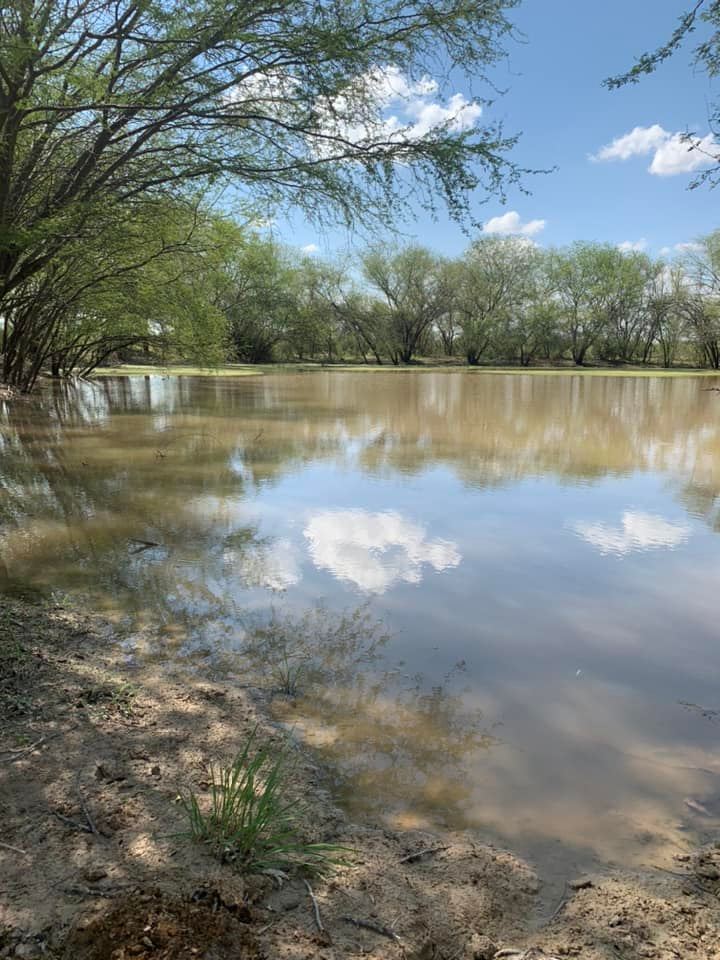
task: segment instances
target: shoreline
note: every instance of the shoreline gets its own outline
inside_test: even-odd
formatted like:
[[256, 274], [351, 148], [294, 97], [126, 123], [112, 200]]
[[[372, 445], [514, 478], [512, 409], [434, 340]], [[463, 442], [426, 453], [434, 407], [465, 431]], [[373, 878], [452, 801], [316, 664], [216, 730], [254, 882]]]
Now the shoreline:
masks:
[[390, 364], [334, 363], [329, 364], [300, 361], [296, 363], [258, 364], [224, 364], [207, 368], [186, 364], [171, 364], [166, 367], [159, 365], [120, 365], [113, 367], [99, 367], [90, 375], [90, 379], [112, 376], [222, 377], [262, 376], [277, 373], [341, 372], [368, 373], [453, 373], [507, 375], [587, 376], [676, 378], [681, 377], [720, 377], [720, 370], [705, 368], [679, 367], [675, 368], [647, 367], [629, 365], [625, 367], [603, 366], [556, 366], [484, 365], [472, 366], [462, 363], [452, 363], [422, 362], [398, 366]]
[[[537, 960], [555, 957], [709, 960], [720, 950], [720, 849], [712, 845], [678, 862], [676, 873], [615, 870], [572, 883], [548, 920], [539, 918], [543, 879], [512, 853], [484, 842], [474, 832], [393, 831], [379, 825], [354, 823], [334, 804], [322, 769], [307, 747], [286, 738], [270, 715], [267, 690], [226, 681], [197, 679], [154, 665], [128, 662], [105, 621], [65, 605], [3, 598], [0, 607], [0, 801], [5, 815], [0, 823], [0, 957], [47, 957], [53, 960], [158, 960], [321, 957], [326, 960], [407, 957], [423, 960], [495, 960], [496, 955]], [[235, 756], [255, 726], [261, 743], [276, 747], [288, 742], [295, 761], [287, 794], [302, 810], [297, 829], [305, 840], [337, 843], [353, 850], [352, 858], [322, 879], [243, 874], [212, 856], [208, 849], [181, 836], [184, 814], [177, 798], [188, 788], [207, 795], [206, 764]]]

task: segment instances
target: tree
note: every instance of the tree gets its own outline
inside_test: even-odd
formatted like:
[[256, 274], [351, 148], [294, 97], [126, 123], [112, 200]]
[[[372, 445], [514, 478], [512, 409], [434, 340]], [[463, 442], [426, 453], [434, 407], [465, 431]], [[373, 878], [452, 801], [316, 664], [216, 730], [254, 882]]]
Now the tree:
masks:
[[720, 369], [720, 231], [716, 231], [699, 241], [696, 249], [686, 254], [683, 260], [683, 268], [685, 276], [685, 294], [682, 302], [690, 331], [701, 359], [714, 369]]
[[[287, 200], [320, 217], [330, 210], [346, 221], [375, 218], [384, 221], [413, 193], [431, 207], [438, 187], [452, 215], [460, 219], [468, 213], [468, 198], [478, 186], [496, 193], [523, 173], [506, 156], [514, 142], [496, 125], [477, 125], [478, 104], [452, 100], [435, 125], [401, 124], [388, 116], [387, 107], [406, 90], [441, 91], [427, 75], [440, 66], [445, 77], [461, 71], [480, 79], [503, 52], [503, 42], [511, 28], [506, 14], [518, 0], [345, 0], [266, 0], [229, 4], [221, 0], [122, 2], [103, 0], [16, 0], [0, 8], [0, 313], [4, 327], [3, 350], [8, 350], [8, 297], [22, 298], [27, 285], [52, 285], [57, 259], [77, 243], [96, 244], [108, 217], [122, 220], [150, 200], [177, 198], [187, 188], [231, 182], [245, 196], [267, 205]], [[25, 367], [13, 358], [5, 371], [15, 383], [24, 383]]]
[[386, 353], [390, 319], [387, 305], [368, 293], [351, 288], [347, 290], [337, 289], [333, 295], [333, 305], [343, 327], [365, 362], [368, 362], [368, 354], [372, 355], [378, 365], [382, 365]]
[[227, 321], [233, 359], [253, 363], [266, 363], [275, 359], [275, 350], [289, 335], [298, 313], [298, 295], [296, 270], [289, 253], [272, 241], [251, 235], [242, 245], [228, 269], [229, 276], [222, 305]]
[[628, 254], [609, 244], [586, 243], [578, 242], [566, 249], [555, 253], [550, 267], [564, 329], [572, 359], [578, 365], [583, 365], [589, 352], [603, 337], [611, 339], [611, 352], [623, 359], [629, 358], [636, 335], [635, 311], [642, 293], [649, 261], [640, 254]]
[[626, 363], [638, 358], [644, 361], [648, 359], [653, 339], [652, 318], [647, 308], [650, 285], [664, 266], [659, 263], [653, 263], [644, 253], [616, 251], [607, 256], [604, 264], [606, 269], [604, 288], [602, 292], [602, 306], [605, 316], [600, 352], [604, 359]]
[[496, 349], [501, 356], [527, 367], [540, 356], [549, 359], [561, 351], [561, 339], [558, 328], [558, 311], [554, 296], [554, 286], [550, 268], [551, 254], [524, 241], [514, 241], [520, 244], [518, 248], [519, 258], [517, 279], [512, 282], [513, 294], [510, 299], [511, 305], [499, 325], [495, 335]]
[[682, 267], [677, 265], [662, 267], [652, 279], [647, 292], [647, 308], [652, 339], [659, 347], [662, 365], [666, 368], [672, 367], [678, 353], [685, 332], [687, 317], [687, 296], [688, 292]]
[[443, 352], [447, 358], [455, 355], [457, 343], [461, 334], [461, 328], [458, 293], [462, 276], [462, 265], [457, 261], [445, 260], [438, 265], [438, 280], [442, 302], [442, 311], [436, 321], [437, 332], [440, 338]]
[[510, 238], [484, 237], [474, 242], [462, 259], [461, 279], [457, 297], [458, 310], [462, 329], [461, 342], [468, 364], [477, 365], [501, 330], [502, 324], [507, 321], [524, 296], [526, 278], [534, 248], [528, 241]]
[[217, 256], [236, 231], [231, 225], [192, 205], [159, 200], [136, 207], [131, 216], [118, 220], [110, 214], [95, 225], [97, 243], [90, 245], [80, 239], [64, 247], [63, 252], [5, 298], [3, 309], [3, 374], [5, 379], [29, 389], [45, 365], [57, 375], [75, 370], [83, 374], [116, 351], [145, 343], [219, 360], [223, 335], [213, 283], [217, 273]]
[[439, 259], [423, 247], [411, 246], [399, 251], [393, 252], [380, 248], [367, 251], [362, 258], [363, 273], [366, 280], [384, 298], [383, 311], [375, 311], [376, 318], [385, 315], [385, 346], [393, 363], [410, 363], [422, 339], [444, 313], [445, 307], [444, 295], [445, 290], [439, 279]]
[[329, 363], [336, 359], [339, 354], [343, 325], [333, 299], [334, 292], [344, 284], [344, 270], [338, 265], [326, 263], [311, 256], [304, 256], [295, 267], [296, 310], [288, 332], [288, 345], [297, 359], [322, 357]]

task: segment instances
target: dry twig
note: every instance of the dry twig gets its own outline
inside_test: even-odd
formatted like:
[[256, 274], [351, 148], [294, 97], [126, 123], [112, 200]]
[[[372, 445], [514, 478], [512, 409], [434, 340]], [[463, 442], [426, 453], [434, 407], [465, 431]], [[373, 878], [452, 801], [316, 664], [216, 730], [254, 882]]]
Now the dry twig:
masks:
[[554, 921], [567, 904], [568, 898], [568, 884], [565, 882], [562, 895], [555, 909], [550, 917], [548, 922]]
[[368, 921], [345, 915], [338, 919], [350, 923], [359, 928], [369, 930], [392, 940], [402, 947], [402, 941], [395, 931], [388, 927]]
[[402, 858], [398, 861], [400, 864], [417, 862], [427, 856], [430, 856], [448, 849], [448, 845], [443, 845], [424, 849], [408, 855]]
[[90, 832], [95, 835], [99, 835], [99, 832], [95, 823], [91, 815], [86, 802], [83, 796], [81, 794], [80, 798], [82, 809], [88, 824], [90, 828]]
[[1, 841], [0, 842], [0, 847], [14, 852], [19, 854], [23, 856], [28, 856], [27, 851], [21, 849]]
[[305, 878], [303, 881], [310, 897], [313, 905], [316, 927], [320, 933], [326, 934], [327, 932], [322, 922], [318, 901], [310, 884]]
[[94, 832], [89, 825], [78, 822], [62, 814], [55, 810], [50, 810], [51, 814], [59, 820], [69, 826], [73, 827], [74, 829], [92, 834]]
[[62, 736], [60, 731], [56, 733], [42, 736], [38, 740], [26, 747], [13, 750], [6, 750], [1, 752], [10, 753], [12, 756], [0, 758], [0, 763], [11, 763], [21, 759], [32, 752], [38, 747], [52, 739]]

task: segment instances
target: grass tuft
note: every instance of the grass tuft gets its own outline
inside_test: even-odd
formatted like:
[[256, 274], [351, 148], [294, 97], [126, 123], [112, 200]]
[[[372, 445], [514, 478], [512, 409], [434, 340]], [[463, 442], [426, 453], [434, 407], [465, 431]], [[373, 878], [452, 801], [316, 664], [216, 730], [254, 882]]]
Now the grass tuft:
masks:
[[257, 745], [257, 726], [249, 736], [244, 748], [231, 764], [224, 766], [210, 765], [210, 808], [204, 808], [192, 790], [179, 798], [189, 820], [189, 830], [184, 835], [209, 846], [215, 855], [245, 871], [301, 869], [314, 874], [323, 874], [342, 862], [342, 854], [349, 852], [336, 844], [304, 842], [298, 832], [298, 816], [302, 811], [301, 804], [289, 797], [287, 788], [290, 765], [287, 746], [277, 750]]

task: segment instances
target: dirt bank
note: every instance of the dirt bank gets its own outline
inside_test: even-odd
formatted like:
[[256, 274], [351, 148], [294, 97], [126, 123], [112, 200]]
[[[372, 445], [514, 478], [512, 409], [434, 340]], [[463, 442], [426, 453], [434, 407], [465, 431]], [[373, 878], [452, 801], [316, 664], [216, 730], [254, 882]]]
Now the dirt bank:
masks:
[[256, 724], [264, 741], [279, 743], [284, 737], [268, 719], [266, 698], [260, 690], [170, 675], [155, 667], [126, 662], [105, 624], [65, 608], [2, 598], [0, 610], [0, 957], [44, 957], [78, 960], [160, 960], [260, 958], [416, 958], [420, 960], [485, 960], [504, 956], [601, 958], [709, 960], [720, 956], [720, 848], [700, 851], [671, 874], [615, 874], [587, 879], [568, 891], [551, 920], [537, 924], [541, 880], [529, 865], [467, 833], [435, 836], [419, 831], [401, 833], [352, 823], [333, 804], [321, 770], [299, 746], [290, 791], [307, 806], [300, 827], [306, 839], [337, 842], [353, 849], [352, 862], [323, 880], [310, 880], [318, 911], [301, 876], [278, 885], [272, 876], [242, 876], [178, 834], [187, 826], [177, 795], [189, 787], [201, 793], [207, 786], [207, 762], [232, 758]]

